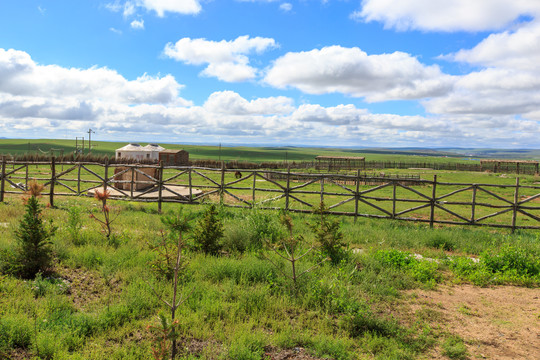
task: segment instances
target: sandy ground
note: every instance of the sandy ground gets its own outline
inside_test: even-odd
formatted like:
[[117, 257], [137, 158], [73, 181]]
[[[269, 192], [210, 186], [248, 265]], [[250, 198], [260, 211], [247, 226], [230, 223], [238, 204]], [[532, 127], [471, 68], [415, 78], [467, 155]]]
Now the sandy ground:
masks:
[[[415, 290], [408, 293], [409, 296], [404, 305], [414, 314], [421, 312], [431, 314], [427, 320], [434, 326], [441, 326], [442, 330], [460, 336], [465, 342], [471, 359], [527, 359], [536, 360], [540, 359], [540, 288], [533, 289], [509, 286], [500, 286], [488, 288], [482, 288], [469, 285], [443, 285], [434, 291], [423, 291]], [[439, 354], [433, 353], [433, 359], [439, 359], [447, 358]]]
[[[167, 199], [176, 198], [180, 198], [174, 193], [184, 196], [189, 197], [189, 187], [177, 185], [168, 185], [163, 188], [162, 193], [162, 198]], [[144, 191], [133, 191], [133, 196], [135, 197], [140, 196], [140, 198], [149, 199], [158, 199], [158, 188], [155, 186], [152, 190], [144, 194], [143, 195]], [[112, 197], [122, 197], [126, 195], [122, 194], [123, 193], [113, 188], [108, 187], [107, 189]], [[192, 191], [192, 196], [194, 197], [199, 195], [203, 193], [203, 191], [199, 189], [193, 188]], [[96, 190], [103, 191], [103, 188], [98, 188], [96, 189], [91, 189], [88, 193], [93, 196]], [[126, 194], [130, 195], [130, 190], [121, 190]]]

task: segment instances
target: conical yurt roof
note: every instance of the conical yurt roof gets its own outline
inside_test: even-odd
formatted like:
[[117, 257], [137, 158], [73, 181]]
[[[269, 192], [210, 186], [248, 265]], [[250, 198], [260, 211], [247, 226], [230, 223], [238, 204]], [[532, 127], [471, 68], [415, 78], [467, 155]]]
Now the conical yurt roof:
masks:
[[156, 144], [149, 144], [145, 146], [144, 145], [143, 149], [149, 151], [156, 151], [160, 152], [166, 149]]
[[124, 151], [122, 152], [131, 151], [145, 151], [145, 149], [140, 145], [136, 143], [131, 143], [127, 145], [126, 145], [123, 147], [116, 150], [117, 151]]

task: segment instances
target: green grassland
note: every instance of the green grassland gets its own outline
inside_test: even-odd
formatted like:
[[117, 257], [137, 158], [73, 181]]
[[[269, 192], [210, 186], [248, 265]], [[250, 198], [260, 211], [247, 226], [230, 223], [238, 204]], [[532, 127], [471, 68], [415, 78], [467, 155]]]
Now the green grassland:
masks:
[[[229, 147], [170, 144], [161, 144], [164, 148], [173, 149], [184, 149], [189, 152], [191, 159], [219, 159], [229, 161], [233, 160], [254, 162], [277, 161], [312, 161], [317, 155], [336, 156], [365, 156], [366, 160], [379, 161], [400, 161], [433, 163], [440, 162], [458, 162], [469, 161], [462, 155], [455, 152], [429, 150], [425, 149], [400, 150], [394, 149], [366, 149], [362, 150], [352, 149], [324, 148], [296, 147]], [[74, 153], [75, 148], [75, 140], [23, 139], [0, 139], [0, 154], [13, 155], [29, 153], [34, 154], [47, 154], [52, 150], [55, 155]], [[127, 144], [123, 142], [114, 142], [92, 141], [92, 153], [96, 155], [103, 155], [114, 156], [115, 150]], [[528, 153], [519, 153], [520, 157], [532, 155]], [[87, 142], [85, 143], [85, 153], [88, 153]]]
[[[185, 233], [188, 245], [184, 252], [186, 264], [182, 271], [179, 293], [188, 298], [177, 312], [181, 359], [262, 359], [266, 356], [299, 348], [317, 359], [427, 359], [456, 336], [440, 326], [433, 326], [421, 315], [404, 322], [399, 312], [389, 311], [402, 301], [404, 291], [412, 289], [435, 289], [442, 283], [468, 282], [480, 286], [503, 284], [536, 287], [540, 284], [540, 242], [537, 232], [522, 231], [510, 236], [508, 231], [455, 227], [430, 228], [423, 225], [386, 220], [338, 218], [348, 255], [338, 264], [325, 263], [317, 266], [322, 257], [316, 249], [297, 263], [298, 272], [314, 268], [301, 278], [296, 292], [284, 274], [290, 274], [289, 265], [263, 246], [264, 238], [270, 241], [286, 237], [286, 229], [279, 223], [279, 213], [272, 211], [220, 208], [219, 217], [224, 226], [223, 249], [219, 255], [206, 255], [196, 250], [192, 231]], [[169, 312], [154, 292], [171, 299], [172, 283], [154, 270], [159, 254], [151, 249], [169, 230], [160, 220], [164, 216], [176, 216], [181, 208], [196, 215], [195, 223], [207, 206], [164, 204], [163, 215], [158, 214], [156, 204], [108, 201], [114, 220], [112, 237], [105, 238], [98, 223], [88, 215], [100, 216], [98, 203], [94, 199], [82, 197], [57, 197], [54, 208], [44, 209], [44, 218], [59, 227], [53, 239], [54, 267], [49, 272], [30, 280], [20, 279], [6, 271], [6, 257], [0, 257], [0, 295], [0, 355], [9, 358], [74, 359], [148, 359], [159, 343], [152, 328], [159, 327], [158, 314], [169, 316]], [[0, 252], [7, 255], [16, 243], [15, 230], [25, 210], [19, 195], [9, 195], [0, 206]], [[293, 234], [303, 236], [300, 254], [317, 243], [309, 224], [317, 221], [314, 215], [291, 214], [294, 223]], [[417, 254], [437, 261], [418, 259], [410, 254]], [[467, 356], [464, 347], [459, 358]]]
[[[314, 249], [296, 263], [298, 272], [308, 271], [299, 279], [296, 289], [286, 276], [291, 274], [290, 265], [266, 245], [287, 238], [287, 229], [280, 221], [280, 211], [217, 207], [225, 235], [218, 241], [223, 249], [216, 255], [204, 254], [199, 250], [194, 230], [186, 232], [179, 292], [186, 300], [176, 312], [181, 359], [268, 359], [298, 353], [317, 359], [420, 359], [441, 358], [464, 359], [469, 355], [462, 339], [420, 311], [412, 313], [399, 311], [410, 289], [435, 290], [444, 284], [471, 284], [475, 286], [508, 285], [537, 288], [540, 284], [540, 239], [537, 231], [519, 230], [512, 234], [507, 230], [458, 226], [434, 226], [401, 221], [333, 216], [343, 235], [345, 255], [339, 263], [321, 262], [325, 257], [312, 226], [319, 217], [315, 215], [291, 213], [294, 236], [302, 236], [298, 254]], [[112, 220], [112, 236], [106, 237], [95, 217], [103, 216], [95, 199], [83, 196], [56, 196], [53, 207], [44, 208], [43, 219], [58, 227], [51, 241], [54, 257], [54, 267], [32, 279], [22, 279], [10, 270], [9, 260], [17, 244], [16, 231], [24, 214], [23, 194], [8, 194], [0, 207], [0, 359], [153, 359], [152, 350], [159, 347], [159, 314], [170, 317], [170, 310], [155, 294], [171, 300], [173, 283], [156, 269], [162, 256], [154, 248], [164, 239], [171, 244], [170, 229], [161, 219], [191, 212], [195, 218], [190, 222], [195, 228], [208, 208], [208, 204], [190, 205], [164, 203], [161, 215], [156, 203], [108, 200]], [[312, 159], [316, 155], [351, 155], [345, 150], [294, 148], [221, 148], [221, 158], [254, 161], [283, 160], [286, 151], [288, 160]], [[391, 174], [417, 174], [421, 179], [452, 183], [514, 185], [517, 175], [420, 170], [386, 170]], [[191, 158], [219, 158], [219, 147], [167, 145], [188, 150]], [[13, 154], [28, 151], [28, 140], [0, 140], [0, 153]], [[253, 178], [234, 184], [241, 189], [229, 190], [238, 197], [251, 201]], [[74, 141], [40, 141], [30, 142], [46, 152], [48, 146], [73, 151]], [[94, 152], [110, 155], [124, 143], [97, 142]], [[44, 182], [51, 175], [47, 166], [28, 166], [29, 173]], [[472, 191], [458, 192], [445, 200], [459, 202], [471, 201]], [[203, 176], [193, 176], [195, 187], [208, 190], [214, 184]], [[437, 194], [447, 194], [464, 186], [438, 184]], [[514, 194], [510, 188], [495, 188], [494, 192], [511, 202]], [[471, 208], [462, 205], [447, 205], [457, 213], [468, 218]], [[317, 205], [321, 198], [316, 194], [296, 194], [304, 201]], [[75, 170], [59, 180], [76, 189]], [[393, 189], [388, 187], [373, 192], [373, 196], [390, 199]], [[259, 177], [258, 187], [278, 191], [278, 186]], [[397, 197], [421, 199], [420, 195], [400, 188]], [[324, 198], [326, 205], [338, 204], [345, 196], [329, 195]], [[486, 193], [479, 193], [477, 201], [503, 203]], [[336, 184], [325, 184], [325, 190], [330, 193], [347, 192]], [[534, 185], [538, 177], [520, 176], [520, 185]], [[275, 197], [274, 192], [257, 191], [257, 201]], [[360, 154], [367, 157], [375, 156], [394, 161], [396, 154]], [[205, 176], [219, 183], [220, 171], [206, 171]], [[520, 197], [535, 196], [537, 189], [520, 189]], [[432, 186], [414, 187], [419, 192], [431, 197]], [[521, 216], [517, 225], [532, 225], [533, 219]], [[184, 173], [173, 181], [185, 186], [189, 180]], [[354, 211], [354, 201], [335, 209], [345, 211]], [[428, 161], [447, 161], [451, 158], [417, 156]], [[377, 206], [390, 211], [391, 201], [377, 201]], [[176, 176], [179, 170], [166, 168], [164, 178]], [[373, 207], [360, 203], [360, 212], [376, 212]], [[82, 170], [81, 177], [86, 180], [97, 180], [91, 173]], [[429, 208], [410, 213], [419, 217], [428, 216]], [[320, 184], [315, 183], [303, 188], [314, 192], [320, 190]], [[285, 199], [279, 199], [269, 205], [283, 208]], [[493, 221], [507, 223], [510, 219], [508, 213]], [[103, 166], [91, 165], [91, 170], [102, 175]], [[240, 205], [236, 199], [225, 196], [228, 205]], [[486, 216], [491, 210], [478, 207], [477, 214]], [[25, 179], [25, 168], [11, 174]], [[234, 173], [226, 173], [225, 183], [234, 181]], [[291, 200], [291, 206], [301, 209], [304, 204]], [[43, 196], [39, 201], [46, 206], [49, 197]], [[219, 202], [218, 194], [206, 202]], [[438, 209], [437, 215], [452, 217]], [[82, 190], [95, 185], [86, 182]], [[374, 186], [362, 185], [361, 191]], [[397, 212], [409, 205], [401, 204]], [[412, 157], [403, 155], [404, 162]]]

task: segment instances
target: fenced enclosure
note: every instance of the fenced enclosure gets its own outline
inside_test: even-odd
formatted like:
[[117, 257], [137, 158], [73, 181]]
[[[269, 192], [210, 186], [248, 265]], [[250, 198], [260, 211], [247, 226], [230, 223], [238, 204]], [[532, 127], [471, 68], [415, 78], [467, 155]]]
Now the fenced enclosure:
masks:
[[43, 195], [48, 196], [50, 205], [54, 206], [54, 196], [92, 196], [92, 191], [101, 190], [110, 191], [112, 198], [134, 201], [157, 202], [160, 212], [163, 202], [194, 204], [205, 202], [214, 202], [233, 207], [257, 208], [309, 213], [323, 201], [327, 207], [328, 213], [338, 215], [422, 222], [433, 224], [485, 226], [514, 229], [540, 229], [540, 186], [519, 184], [519, 177], [514, 184], [489, 184], [451, 183], [438, 181], [435, 175], [432, 181], [411, 177], [384, 176], [379, 177], [358, 172], [354, 175], [330, 174], [307, 174], [273, 170], [210, 168], [188, 166], [180, 167], [158, 165], [118, 164], [83, 162], [56, 162], [55, 157], [48, 162], [27, 162], [7, 161], [5, 156], [2, 160], [0, 183], [0, 202], [4, 201], [5, 194], [22, 194], [30, 181], [37, 181], [45, 185]]

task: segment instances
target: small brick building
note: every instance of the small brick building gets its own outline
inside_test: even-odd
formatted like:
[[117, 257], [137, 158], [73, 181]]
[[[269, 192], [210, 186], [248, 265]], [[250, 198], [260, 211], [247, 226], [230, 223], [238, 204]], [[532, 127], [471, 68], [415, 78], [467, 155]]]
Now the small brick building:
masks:
[[167, 149], [159, 152], [159, 161], [162, 162], [166, 166], [189, 166], [189, 153], [184, 150], [175, 150]]

